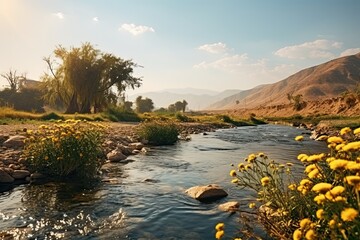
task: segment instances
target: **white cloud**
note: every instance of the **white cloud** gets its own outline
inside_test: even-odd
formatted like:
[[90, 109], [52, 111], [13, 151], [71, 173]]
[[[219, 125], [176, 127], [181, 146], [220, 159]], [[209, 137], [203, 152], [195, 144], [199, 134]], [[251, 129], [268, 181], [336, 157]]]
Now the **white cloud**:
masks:
[[343, 51], [340, 55], [340, 57], [352, 55], [359, 53], [360, 53], [360, 48], [349, 48], [351, 49], [347, 49]]
[[319, 39], [312, 42], [306, 42], [298, 45], [288, 46], [277, 50], [274, 54], [281, 57], [292, 59], [305, 59], [328, 58], [332, 58], [336, 57], [334, 53], [330, 52], [332, 50], [341, 48], [342, 44], [343, 43], [324, 39]]
[[209, 44], [205, 44], [197, 48], [200, 50], [202, 50], [210, 53], [214, 53], [214, 54], [226, 52], [228, 50], [226, 44], [222, 43], [223, 42], [219, 42], [217, 43]]
[[99, 21], [98, 17], [93, 17], [93, 19], [92, 19], [94, 22], [98, 22]]
[[283, 64], [275, 66], [270, 66], [268, 60], [264, 59], [252, 59], [246, 54], [237, 54], [223, 57], [215, 61], [209, 62], [204, 61], [200, 63], [193, 66], [193, 68], [200, 70], [203, 69], [207, 70], [212, 69], [223, 71], [227, 73], [232, 74], [241, 81], [251, 82], [255, 86], [260, 84], [273, 82], [278, 81], [294, 73], [300, 69], [290, 64]]
[[131, 24], [125, 23], [124, 25], [123, 23], [119, 29], [120, 30], [124, 30], [130, 33], [135, 36], [142, 34], [146, 32], [155, 32], [155, 31], [152, 27], [139, 25], [136, 25], [132, 23]]
[[64, 19], [64, 14], [61, 12], [56, 12], [58, 13], [53, 13], [54, 16], [60, 19]]

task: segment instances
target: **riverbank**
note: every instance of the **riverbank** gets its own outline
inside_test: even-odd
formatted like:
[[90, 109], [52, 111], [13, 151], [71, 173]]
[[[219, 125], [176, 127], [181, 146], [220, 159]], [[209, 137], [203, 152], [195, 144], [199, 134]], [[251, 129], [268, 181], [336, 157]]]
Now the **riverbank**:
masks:
[[[36, 123], [0, 125], [0, 185], [8, 185], [28, 183], [44, 176], [29, 171], [25, 165], [24, 160], [21, 156], [21, 153], [24, 145], [23, 141], [24, 141], [27, 130], [36, 130], [42, 124], [48, 124], [48, 122], [36, 122]], [[102, 145], [105, 158], [104, 163], [125, 161], [124, 160], [129, 156], [147, 152], [151, 146], [147, 146], [145, 142], [141, 140], [137, 133], [138, 123], [120, 123], [108, 122], [103, 125], [105, 125], [104, 141]], [[180, 135], [180, 139], [185, 140], [190, 140], [189, 134], [197, 134], [214, 131], [219, 128], [229, 128], [233, 126], [231, 124], [193, 123], [177, 123]]]

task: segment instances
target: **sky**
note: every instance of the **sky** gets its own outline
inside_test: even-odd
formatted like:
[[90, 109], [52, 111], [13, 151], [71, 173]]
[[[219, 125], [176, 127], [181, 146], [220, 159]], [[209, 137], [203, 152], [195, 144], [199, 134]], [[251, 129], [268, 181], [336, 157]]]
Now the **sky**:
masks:
[[[246, 90], [259, 85], [277, 82], [302, 69], [323, 63], [335, 58], [360, 52], [360, 1], [356, 0], [261, 0], [99, 0], [0, 0], [0, 73], [6, 73], [11, 69], [20, 74], [26, 74], [27, 78], [37, 80], [48, 70], [43, 58], [51, 56], [56, 46], [79, 47], [82, 43], [89, 42], [101, 51], [115, 54], [124, 59], [131, 59], [141, 67], [134, 69], [134, 76], [143, 78], [143, 83], [140, 89], [127, 92], [130, 94], [176, 88], [201, 88], [219, 92], [228, 89]], [[6, 80], [0, 78], [0, 89], [6, 85]]]

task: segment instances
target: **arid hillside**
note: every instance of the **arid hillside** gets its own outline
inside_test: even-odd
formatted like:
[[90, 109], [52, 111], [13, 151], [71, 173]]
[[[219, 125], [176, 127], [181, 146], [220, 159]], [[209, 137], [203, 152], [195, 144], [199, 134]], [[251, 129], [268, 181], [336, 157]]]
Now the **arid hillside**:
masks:
[[[359, 54], [339, 58], [313, 67], [302, 70], [295, 74], [285, 79], [273, 84], [264, 85], [233, 95], [211, 105], [208, 110], [225, 110], [242, 111], [246, 109], [270, 109], [275, 108], [279, 111], [288, 105], [291, 106], [289, 96], [301, 96], [301, 100], [308, 102], [308, 106], [302, 110], [310, 108], [314, 111], [324, 111], [324, 109], [316, 109], [322, 105], [321, 102], [325, 100], [333, 102], [340, 102], [344, 100], [333, 100], [340, 97], [345, 92], [350, 91], [354, 91], [360, 82], [360, 52]], [[329, 108], [330, 114], [340, 110]], [[340, 109], [341, 103], [338, 103]], [[326, 109], [324, 105], [322, 107]]]

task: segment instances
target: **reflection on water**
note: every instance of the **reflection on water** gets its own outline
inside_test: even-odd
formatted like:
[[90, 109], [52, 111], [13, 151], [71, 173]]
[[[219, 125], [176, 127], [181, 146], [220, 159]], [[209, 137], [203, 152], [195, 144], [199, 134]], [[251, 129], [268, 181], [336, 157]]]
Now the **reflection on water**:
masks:
[[[301, 130], [288, 127], [266, 125], [268, 126], [246, 127], [234, 129], [220, 130], [205, 136], [197, 135], [189, 142], [182, 142], [174, 146], [158, 147], [146, 155], [133, 156], [127, 164], [109, 164], [103, 174], [106, 181], [85, 187], [79, 184], [57, 183], [47, 183], [43, 185], [22, 185], [0, 195], [0, 230], [15, 234], [21, 239], [57, 239], [61, 238], [74, 239], [213, 239], [215, 232], [214, 227], [218, 221], [225, 222], [227, 233], [236, 232], [239, 226], [237, 215], [217, 211], [218, 204], [228, 201], [240, 201], [241, 208], [246, 209], [254, 193], [244, 190], [240, 191], [231, 185], [228, 174], [232, 164], [236, 164], [250, 153], [257, 152], [264, 152], [277, 161], [296, 163], [298, 173], [302, 171], [301, 165], [296, 161], [296, 155], [303, 151], [318, 152], [325, 150], [326, 146], [322, 143], [311, 141], [300, 143], [293, 141], [294, 137], [302, 133]], [[229, 193], [228, 197], [213, 203], [202, 203], [190, 198], [184, 194], [185, 189], [197, 185], [206, 185], [212, 183], [219, 184]], [[254, 224], [256, 233], [262, 234], [261, 229]]]

